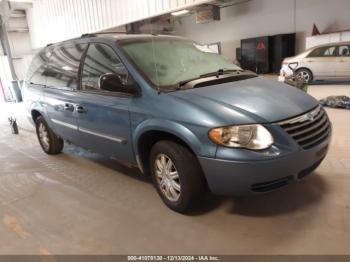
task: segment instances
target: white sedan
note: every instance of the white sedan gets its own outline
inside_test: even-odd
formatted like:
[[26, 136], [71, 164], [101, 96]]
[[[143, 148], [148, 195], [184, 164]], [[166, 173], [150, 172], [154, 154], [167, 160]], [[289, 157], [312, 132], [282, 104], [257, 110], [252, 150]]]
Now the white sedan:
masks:
[[293, 75], [293, 70], [295, 70], [296, 77], [302, 78], [305, 82], [310, 83], [314, 80], [330, 80], [334, 79], [345, 80], [350, 80], [350, 42], [343, 42], [341, 43], [335, 43], [314, 47], [294, 57], [286, 58], [282, 63], [282, 67], [280, 71], [280, 80], [282, 80]]

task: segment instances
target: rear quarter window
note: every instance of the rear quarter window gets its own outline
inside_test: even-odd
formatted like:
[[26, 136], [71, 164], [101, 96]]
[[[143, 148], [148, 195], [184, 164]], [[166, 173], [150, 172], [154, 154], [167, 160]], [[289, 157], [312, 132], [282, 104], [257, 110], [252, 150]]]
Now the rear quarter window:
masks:
[[27, 71], [26, 78], [26, 82], [31, 84], [38, 85], [45, 85], [46, 83], [46, 78], [44, 74], [45, 72], [46, 64], [48, 63], [50, 55], [51, 55], [51, 50], [47, 48], [45, 48], [37, 53], [32, 60], [32, 61]]
[[339, 56], [345, 56], [349, 57], [350, 55], [350, 45], [343, 45], [345, 46], [340, 46], [339, 49]]

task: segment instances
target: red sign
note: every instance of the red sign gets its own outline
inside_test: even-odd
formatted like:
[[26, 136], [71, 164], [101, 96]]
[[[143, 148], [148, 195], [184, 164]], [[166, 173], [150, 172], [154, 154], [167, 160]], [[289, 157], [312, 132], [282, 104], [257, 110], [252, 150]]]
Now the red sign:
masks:
[[258, 50], [262, 50], [266, 49], [266, 45], [262, 42], [258, 43], [256, 50], [257, 49]]

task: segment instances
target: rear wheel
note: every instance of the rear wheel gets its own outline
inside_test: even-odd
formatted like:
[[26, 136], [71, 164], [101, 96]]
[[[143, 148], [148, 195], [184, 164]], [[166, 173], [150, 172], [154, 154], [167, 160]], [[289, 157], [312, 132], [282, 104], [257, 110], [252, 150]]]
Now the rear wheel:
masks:
[[36, 124], [36, 131], [39, 142], [44, 152], [51, 155], [59, 154], [62, 151], [64, 144], [63, 140], [60, 138], [50, 129], [45, 120], [42, 116], [38, 116], [35, 122]]
[[197, 158], [185, 147], [177, 143], [170, 141], [160, 141], [155, 144], [151, 150], [150, 163], [151, 174], [153, 182], [159, 194], [163, 201], [168, 207], [177, 212], [184, 213], [188, 212], [200, 197], [204, 187], [204, 183], [201, 171]]
[[313, 76], [311, 71], [307, 69], [303, 68], [304, 69], [300, 69], [296, 71], [296, 78], [298, 79], [302, 79], [304, 82], [309, 84], [310, 83], [313, 81]]

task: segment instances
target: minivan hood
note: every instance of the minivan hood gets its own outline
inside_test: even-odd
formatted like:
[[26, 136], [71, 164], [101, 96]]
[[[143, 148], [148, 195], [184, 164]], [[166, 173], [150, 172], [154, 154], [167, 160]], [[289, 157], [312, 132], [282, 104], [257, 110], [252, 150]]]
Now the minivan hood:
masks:
[[[294, 87], [261, 77], [255, 77], [255, 78], [209, 86], [184, 90], [172, 93], [172, 95], [206, 110], [213, 114], [215, 110], [219, 115], [218, 109], [219, 107], [221, 112], [234, 111], [245, 116], [254, 122], [259, 123], [276, 122], [299, 115], [317, 106], [318, 102], [312, 97]], [[227, 119], [228, 124], [235, 123], [234, 119]]]

